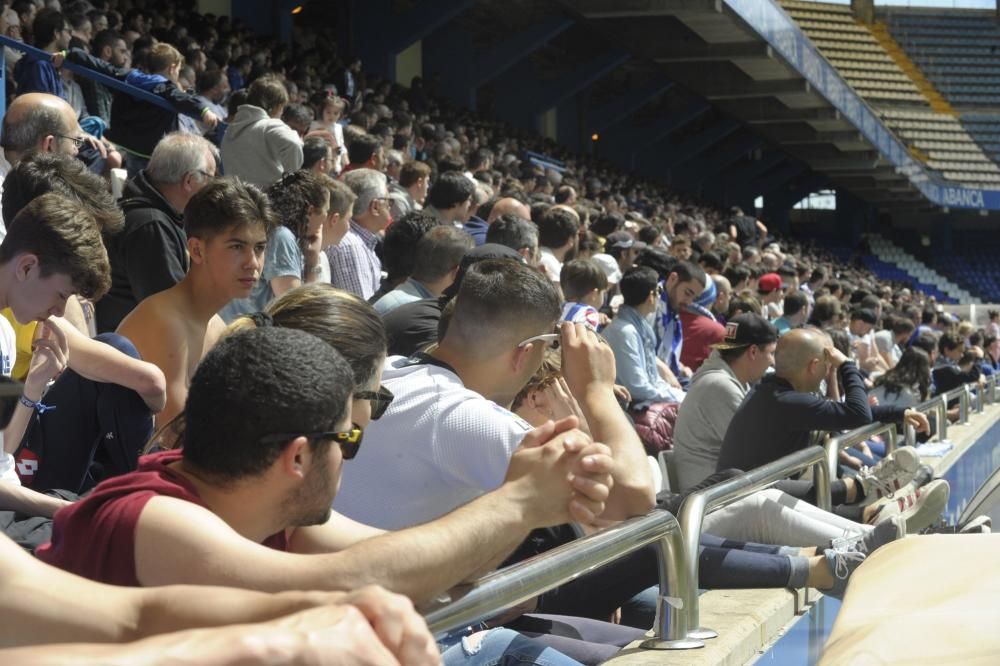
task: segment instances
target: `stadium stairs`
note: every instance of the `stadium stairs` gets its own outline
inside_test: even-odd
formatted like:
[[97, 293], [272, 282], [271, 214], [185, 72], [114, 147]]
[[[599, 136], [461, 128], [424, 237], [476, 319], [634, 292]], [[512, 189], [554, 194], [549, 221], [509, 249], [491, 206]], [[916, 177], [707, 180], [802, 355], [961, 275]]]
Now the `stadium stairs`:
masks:
[[894, 8], [885, 12], [884, 23], [893, 38], [903, 49], [907, 58], [922, 70], [931, 84], [959, 114], [962, 125], [994, 162], [1000, 162], [1000, 59], [996, 58], [1000, 45], [1000, 31], [992, 11], [959, 10], [939, 11], [901, 10]]
[[913, 281], [918, 289], [936, 297], [939, 302], [976, 303], [980, 302], [969, 291], [921, 261], [902, 248], [878, 234], [869, 234], [864, 237], [872, 254], [864, 258], [865, 265], [883, 280]]
[[897, 34], [883, 25], [868, 26], [854, 19], [849, 6], [793, 0], [782, 0], [781, 5], [846, 80], [872, 107], [909, 148], [913, 157], [949, 180], [973, 186], [1000, 186], [1000, 167], [956, 117], [956, 113], [946, 94], [938, 90], [938, 82], [923, 75], [919, 68], [920, 62], [907, 49], [896, 42]]

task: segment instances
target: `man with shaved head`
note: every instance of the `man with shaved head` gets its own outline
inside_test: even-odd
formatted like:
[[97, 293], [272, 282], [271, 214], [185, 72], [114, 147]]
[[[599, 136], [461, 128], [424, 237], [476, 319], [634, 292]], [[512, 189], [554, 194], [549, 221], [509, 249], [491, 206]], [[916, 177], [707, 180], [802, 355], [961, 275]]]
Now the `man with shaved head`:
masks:
[[[889, 423], [905, 422], [921, 432], [929, 432], [928, 418], [918, 411], [890, 406], [870, 407], [862, 376], [855, 363], [834, 347], [829, 337], [817, 328], [793, 329], [779, 339], [775, 352], [775, 371], [750, 392], [732, 418], [723, 441], [716, 470], [732, 468], [751, 470], [809, 446], [812, 431], [838, 431], [854, 429], [878, 421]], [[948, 486], [946, 481], [936, 481], [920, 489], [930, 478], [920, 465], [918, 456], [905, 447], [874, 469], [861, 471], [856, 479], [837, 480], [831, 484], [833, 505], [854, 504], [837, 513], [856, 520], [874, 519], [877, 514], [901, 513], [906, 519], [908, 529], [914, 531], [936, 520], [947, 501]], [[815, 503], [815, 489], [807, 482], [791, 481], [784, 484], [805, 484], [798, 492], [788, 485], [778, 485], [781, 490]], [[839, 378], [844, 401], [831, 400], [817, 395], [822, 383], [832, 386]], [[898, 504], [887, 504], [892, 497]], [[892, 510], [885, 513], [884, 506], [890, 506]]]
[[[922, 431], [930, 430], [926, 418], [921, 412], [889, 406], [870, 407], [862, 377], [855, 363], [835, 348], [827, 335], [818, 329], [794, 329], [779, 340], [775, 353], [775, 372], [760, 383], [748, 396], [734, 416], [723, 443], [717, 469], [735, 468], [750, 470], [808, 446], [812, 430], [833, 431], [854, 429], [868, 424], [875, 420], [891, 423], [905, 421]], [[817, 395], [824, 379], [828, 384], [837, 381], [838, 375], [843, 386], [844, 402], [836, 402]]]
[[487, 219], [488, 224], [491, 224], [502, 215], [511, 214], [526, 220], [531, 220], [531, 209], [527, 204], [511, 197], [505, 197], [498, 200], [492, 208]]

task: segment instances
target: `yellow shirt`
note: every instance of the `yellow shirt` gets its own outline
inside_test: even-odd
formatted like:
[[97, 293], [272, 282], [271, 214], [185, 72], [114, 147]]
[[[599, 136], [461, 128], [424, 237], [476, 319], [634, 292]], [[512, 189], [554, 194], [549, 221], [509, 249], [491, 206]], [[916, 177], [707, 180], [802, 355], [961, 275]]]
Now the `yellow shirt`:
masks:
[[16, 321], [10, 308], [2, 309], [2, 314], [11, 324], [15, 332], [17, 353], [11, 376], [16, 380], [23, 382], [28, 372], [32, 356], [32, 344], [38, 322], [31, 322], [27, 324], [21, 324]]

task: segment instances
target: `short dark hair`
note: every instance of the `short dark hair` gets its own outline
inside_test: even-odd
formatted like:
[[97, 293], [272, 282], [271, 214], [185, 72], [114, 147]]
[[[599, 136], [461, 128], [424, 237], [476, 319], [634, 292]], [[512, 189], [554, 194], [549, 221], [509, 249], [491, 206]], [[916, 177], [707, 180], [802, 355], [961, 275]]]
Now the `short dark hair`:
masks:
[[361, 165], [367, 163], [377, 151], [382, 144], [379, 138], [370, 134], [365, 133], [354, 136], [348, 143], [348, 157], [351, 164]]
[[462, 173], [456, 172], [447, 172], [440, 175], [430, 188], [427, 197], [428, 204], [440, 210], [446, 210], [462, 204], [474, 196], [476, 187], [474, 183]]
[[206, 69], [197, 75], [196, 84], [196, 92], [200, 94], [205, 92], [219, 85], [225, 77], [225, 73], [220, 69]]
[[385, 233], [382, 250], [382, 264], [390, 281], [404, 279], [413, 273], [416, 259], [416, 249], [421, 238], [430, 230], [440, 224], [439, 220], [434, 216], [422, 211], [411, 211], [388, 227]]
[[439, 225], [426, 232], [416, 245], [412, 276], [423, 283], [439, 280], [459, 266], [466, 253], [475, 246], [471, 236], [463, 230], [450, 225]]
[[7, 224], [7, 233], [0, 247], [0, 264], [9, 262], [18, 255], [30, 253], [38, 257], [41, 277], [48, 277], [56, 273], [68, 275], [76, 291], [85, 298], [97, 300], [110, 288], [110, 266], [99, 228], [90, 212], [78, 201], [53, 193], [45, 193], [33, 199]]
[[122, 210], [117, 206], [103, 179], [89, 170], [83, 162], [67, 155], [54, 153], [33, 153], [16, 164], [5, 178], [1, 207], [3, 219], [11, 220], [32, 200], [44, 193], [53, 192], [77, 201], [93, 216], [101, 231], [113, 234], [120, 230], [125, 222]]
[[273, 109], [287, 105], [289, 100], [286, 88], [280, 80], [272, 76], [263, 76], [253, 81], [248, 90], [246, 103], [261, 108], [270, 113]]
[[785, 316], [794, 315], [802, 311], [808, 307], [808, 298], [806, 294], [800, 290], [792, 290], [788, 291], [783, 302], [783, 312]]
[[115, 43], [119, 40], [125, 41], [123, 35], [118, 31], [111, 29], [106, 29], [98, 32], [93, 38], [91, 45], [92, 50], [95, 56], [99, 56], [101, 50], [105, 47], [109, 47], [113, 48]]
[[282, 113], [281, 119], [287, 124], [294, 123], [307, 126], [313, 121], [313, 112], [311, 108], [305, 105], [297, 103], [291, 103], [286, 105]]
[[923, 332], [914, 339], [910, 346], [919, 348], [925, 351], [929, 355], [934, 354], [937, 350], [937, 340], [933, 334], [929, 332]]
[[488, 227], [486, 237], [486, 243], [493, 243], [500, 244], [515, 250], [520, 250], [526, 248], [534, 248], [538, 243], [538, 227], [530, 221], [513, 214], [504, 214], [495, 219]]
[[31, 26], [31, 30], [33, 37], [33, 45], [39, 48], [43, 48], [53, 41], [57, 33], [68, 25], [66, 18], [62, 13], [54, 9], [46, 8], [39, 11], [36, 15]]
[[[448, 325], [448, 336], [456, 335], [462, 339], [471, 353], [494, 356], [499, 345], [516, 344], [519, 336], [554, 323], [558, 318], [562, 306], [554, 285], [539, 272], [513, 259], [486, 259], [472, 264], [466, 271], [457, 294], [454, 312]], [[491, 346], [490, 340], [500, 344]]]
[[539, 244], [544, 247], [553, 248], [560, 248], [579, 233], [579, 222], [570, 212], [563, 208], [552, 207], [543, 213], [538, 221], [539, 235]]
[[698, 259], [698, 263], [707, 269], [712, 269], [717, 271], [721, 271], [724, 265], [722, 260], [714, 251], [708, 251], [703, 253], [702, 253]]
[[188, 237], [208, 238], [237, 225], [250, 224], [262, 226], [269, 235], [276, 223], [274, 215], [267, 197], [258, 188], [235, 177], [220, 177], [209, 182], [191, 198], [184, 210], [184, 228]]
[[589, 259], [576, 259], [571, 261], [564, 263], [560, 272], [560, 283], [565, 301], [574, 301], [585, 296], [594, 290], [604, 290], [608, 288], [607, 274], [593, 261]]
[[303, 143], [303, 169], [310, 169], [322, 160], [327, 158], [330, 154], [331, 148], [330, 144], [325, 139], [313, 136], [305, 139]]
[[[352, 369], [336, 349], [311, 334], [290, 328], [266, 327], [236, 333], [223, 338], [201, 361], [191, 381], [185, 406], [184, 460], [219, 482], [230, 482], [262, 474], [274, 463], [289, 442], [264, 442], [266, 435], [331, 431], [343, 420], [355, 386]], [[309, 442], [315, 452], [322, 454], [331, 444], [327, 442]]]
[[706, 278], [706, 273], [702, 268], [693, 262], [685, 261], [678, 261], [670, 272], [677, 274], [679, 282], [685, 282], [696, 281], [704, 285]]
[[938, 351], [943, 354], [948, 351], [964, 345], [964, 339], [956, 333], [950, 332], [945, 332], [940, 337], [938, 341]]
[[625, 272], [619, 284], [619, 288], [624, 300], [625, 305], [635, 307], [646, 301], [651, 293], [655, 290], [659, 281], [659, 276], [655, 270], [646, 266], [635, 266]]

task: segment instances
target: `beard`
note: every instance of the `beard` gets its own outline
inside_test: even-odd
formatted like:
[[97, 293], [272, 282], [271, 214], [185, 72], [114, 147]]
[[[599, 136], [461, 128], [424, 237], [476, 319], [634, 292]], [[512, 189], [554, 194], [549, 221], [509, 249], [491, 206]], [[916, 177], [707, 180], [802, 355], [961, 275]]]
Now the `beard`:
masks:
[[[329, 519], [332, 511], [331, 507], [338, 483], [331, 477], [328, 452], [317, 446], [313, 451], [312, 464], [301, 486], [294, 490], [284, 501], [285, 515], [289, 516], [288, 526], [303, 527], [325, 524]], [[325, 446], [337, 445], [329, 443]]]

